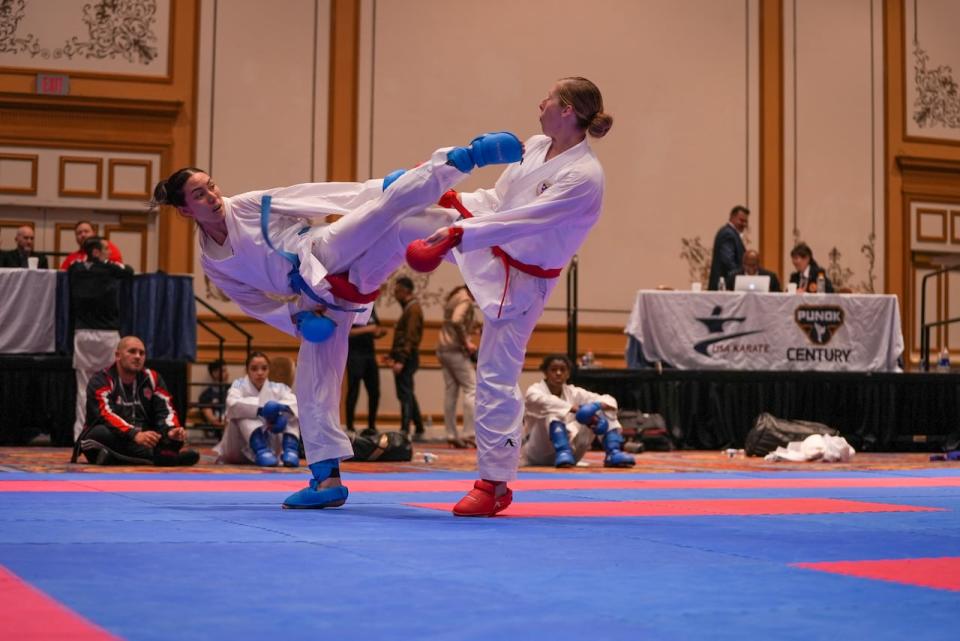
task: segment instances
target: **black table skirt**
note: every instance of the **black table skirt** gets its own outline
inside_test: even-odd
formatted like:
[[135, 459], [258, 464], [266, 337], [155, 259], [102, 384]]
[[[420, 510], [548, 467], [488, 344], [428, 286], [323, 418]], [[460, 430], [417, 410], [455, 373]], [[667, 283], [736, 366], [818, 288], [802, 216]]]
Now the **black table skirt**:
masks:
[[699, 449], [740, 448], [759, 413], [768, 412], [780, 418], [817, 421], [838, 429], [857, 449], [867, 451], [936, 450], [948, 435], [960, 431], [960, 374], [906, 373], [875, 374], [800, 372], [665, 371], [661, 374], [651, 370], [582, 370], [575, 374], [573, 383], [597, 392], [613, 395], [622, 408], [663, 414], [676, 441], [681, 447]]
[[[67, 446], [73, 443], [73, 426], [75, 418], [76, 381], [71, 359], [58, 356], [7, 355], [0, 357], [0, 445], [17, 445], [26, 443], [40, 434], [49, 434], [52, 445]], [[159, 372], [174, 399], [176, 409], [182, 421], [187, 403], [187, 361], [151, 359], [146, 366]]]

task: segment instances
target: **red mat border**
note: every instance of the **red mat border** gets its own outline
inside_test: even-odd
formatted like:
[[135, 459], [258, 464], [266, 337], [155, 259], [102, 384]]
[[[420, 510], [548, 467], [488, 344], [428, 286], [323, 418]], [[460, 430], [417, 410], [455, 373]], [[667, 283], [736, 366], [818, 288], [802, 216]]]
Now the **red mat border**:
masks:
[[0, 566], [0, 620], [2, 624], [3, 638], [20, 641], [116, 641], [120, 639], [94, 624], [28, 583], [3, 566]]
[[[626, 490], [757, 489], [814, 489], [960, 487], [960, 477], [927, 478], [923, 477], [885, 478], [835, 478], [774, 479], [692, 479], [680, 480], [658, 479], [523, 479], [511, 482], [510, 487], [518, 491], [550, 490]], [[260, 492], [291, 492], [305, 486], [305, 477], [292, 477], [288, 479], [219, 480], [215, 478], [207, 480], [140, 479], [40, 480], [0, 480], [0, 492]], [[436, 480], [432, 479], [406, 480], [379, 480], [351, 479], [347, 476], [344, 481], [352, 493], [373, 493], [466, 492], [472, 487], [473, 479]]]
[[[718, 516], [792, 515], [811, 514], [898, 512], [928, 512], [945, 511], [939, 508], [826, 498], [777, 498], [773, 499], [706, 499], [682, 500], [558, 502], [513, 503], [501, 516], [528, 518], [629, 517]], [[435, 510], [450, 511], [454, 505], [449, 503], [407, 503], [411, 506]]]
[[923, 558], [872, 560], [802, 563], [792, 564], [796, 567], [861, 578], [886, 581], [921, 587], [960, 592], [960, 557], [931, 557]]

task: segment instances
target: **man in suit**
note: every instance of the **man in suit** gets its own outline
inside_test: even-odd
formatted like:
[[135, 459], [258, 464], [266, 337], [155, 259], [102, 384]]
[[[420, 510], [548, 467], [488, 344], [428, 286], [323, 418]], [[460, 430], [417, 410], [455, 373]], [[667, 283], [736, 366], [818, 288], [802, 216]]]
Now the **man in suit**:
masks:
[[734, 270], [740, 267], [744, 256], [745, 248], [741, 235], [747, 229], [749, 210], [745, 207], [738, 205], [731, 210], [728, 222], [716, 234], [713, 246], [711, 267], [708, 284], [708, 290], [717, 290], [721, 279]]
[[791, 259], [796, 271], [791, 274], [789, 282], [797, 284], [797, 293], [811, 292], [817, 292], [817, 279], [822, 272], [825, 280], [825, 293], [834, 293], [833, 283], [826, 277], [826, 273], [813, 258], [812, 251], [806, 243], [800, 242], [791, 251]]
[[751, 249], [744, 253], [741, 267], [727, 274], [726, 279], [726, 286], [727, 290], [733, 290], [735, 284], [736, 276], [741, 275], [748, 275], [752, 276], [759, 275], [770, 277], [769, 292], [782, 292], [778, 277], [775, 273], [760, 267], [759, 260], [759, 255], [757, 251]]
[[28, 258], [34, 256], [38, 257], [38, 267], [41, 269], [48, 269], [48, 264], [47, 257], [42, 254], [38, 254], [33, 251], [35, 237], [34, 228], [28, 225], [22, 225], [17, 231], [15, 239], [17, 247], [8, 251], [0, 253], [0, 267], [15, 268], [25, 268], [29, 267]]

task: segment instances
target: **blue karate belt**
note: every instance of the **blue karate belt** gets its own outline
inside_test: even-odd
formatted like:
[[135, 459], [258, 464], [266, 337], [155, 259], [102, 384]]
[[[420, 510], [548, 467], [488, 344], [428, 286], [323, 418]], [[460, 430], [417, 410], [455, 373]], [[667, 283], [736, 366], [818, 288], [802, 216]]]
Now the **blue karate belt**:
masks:
[[[296, 294], [301, 294], [326, 307], [337, 311], [363, 313], [366, 308], [347, 308], [326, 300], [314, 292], [301, 275], [300, 270], [301, 261], [298, 255], [275, 247], [270, 238], [268, 231], [268, 226], [272, 199], [272, 195], [264, 195], [261, 199], [261, 212], [260, 223], [262, 235], [268, 247], [291, 263], [292, 267], [287, 275], [290, 288]], [[298, 233], [304, 234], [309, 228], [305, 228]]]

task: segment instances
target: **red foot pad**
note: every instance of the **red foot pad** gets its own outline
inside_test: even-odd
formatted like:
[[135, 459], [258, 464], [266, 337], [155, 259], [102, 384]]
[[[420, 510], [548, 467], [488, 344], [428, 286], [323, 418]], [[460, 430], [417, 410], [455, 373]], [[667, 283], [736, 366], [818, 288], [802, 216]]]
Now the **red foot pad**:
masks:
[[366, 304], [374, 301], [380, 296], [380, 290], [378, 289], [373, 292], [367, 293], [360, 292], [358, 288], [347, 279], [348, 274], [345, 272], [337, 274], [329, 274], [325, 277], [330, 286], [331, 293], [335, 296], [357, 304]]
[[467, 516], [490, 517], [507, 508], [512, 503], [512, 491], [507, 487], [506, 493], [499, 497], [495, 497], [496, 484], [483, 480], [479, 480], [474, 483], [474, 488], [454, 506], [453, 513], [457, 516]]
[[447, 230], [447, 237], [430, 244], [426, 239], [416, 240], [409, 244], [406, 251], [406, 260], [409, 266], [416, 271], [423, 273], [431, 272], [438, 268], [446, 254], [460, 243], [464, 231], [458, 227], [451, 226]]
[[942, 558], [922, 558], [891, 560], [849, 561], [794, 564], [798, 567], [845, 575], [900, 583], [943, 590], [960, 591], [960, 557], [944, 557]]

